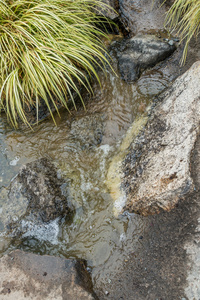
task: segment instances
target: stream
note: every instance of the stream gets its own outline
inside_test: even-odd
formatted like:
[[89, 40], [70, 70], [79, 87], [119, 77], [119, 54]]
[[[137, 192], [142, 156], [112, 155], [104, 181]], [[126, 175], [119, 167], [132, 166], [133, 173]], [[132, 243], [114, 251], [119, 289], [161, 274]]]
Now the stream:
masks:
[[[56, 115], [56, 127], [51, 119], [47, 119], [35, 127], [33, 132], [29, 129], [13, 130], [8, 124], [4, 114], [0, 120], [0, 188], [6, 188], [17, 173], [22, 165], [43, 157], [49, 158], [57, 165], [60, 173], [70, 184], [70, 200], [75, 209], [75, 215], [72, 223], [68, 224], [64, 219], [59, 222], [55, 221], [50, 224], [49, 233], [45, 236], [42, 231], [29, 232], [20, 238], [11, 240], [2, 235], [0, 243], [0, 251], [1, 255], [17, 248], [40, 254], [46, 254], [70, 258], [83, 258], [87, 260], [89, 268], [93, 270], [92, 275], [94, 281], [105, 276], [105, 269], [109, 268], [110, 272], [116, 268], [128, 257], [129, 253], [142, 246], [140, 242], [147, 226], [145, 219], [138, 215], [125, 213], [115, 218], [113, 211], [113, 201], [105, 182], [109, 163], [119, 146], [127, 130], [135, 119], [141, 116], [157, 94], [164, 90], [168, 85], [170, 80], [169, 76], [157, 67], [149, 71], [144, 72], [140, 79], [134, 84], [129, 84], [121, 80], [117, 70], [117, 64], [114, 54], [111, 52], [115, 74], [109, 69], [106, 74], [100, 74], [100, 79], [102, 83], [102, 89], [99, 88], [98, 84], [94, 83], [94, 96], [90, 97], [87, 95], [85, 99], [87, 110], [72, 111], [71, 115], [65, 110], [61, 110], [61, 119]], [[97, 116], [97, 124], [104, 130], [98, 145], [84, 144], [81, 133], [87, 128], [88, 116]], [[78, 125], [72, 130], [75, 121]]]

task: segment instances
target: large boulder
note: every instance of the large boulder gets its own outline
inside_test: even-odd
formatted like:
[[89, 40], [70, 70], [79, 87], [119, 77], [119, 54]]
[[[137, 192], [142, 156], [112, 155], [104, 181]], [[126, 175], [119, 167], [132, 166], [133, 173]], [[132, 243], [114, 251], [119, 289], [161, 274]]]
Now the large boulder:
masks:
[[200, 108], [200, 62], [196, 62], [189, 70], [177, 79], [174, 83], [160, 98], [161, 103], [156, 107], [145, 127], [144, 125], [147, 120], [135, 122], [131, 128], [137, 137], [132, 138], [129, 130], [126, 146], [122, 150], [119, 155], [114, 158], [110, 165], [107, 177], [107, 183], [115, 201], [114, 205], [118, 213], [122, 212], [126, 210], [144, 215], [159, 213], [161, 211], [169, 211], [175, 207], [182, 197], [193, 190], [194, 186], [190, 169], [190, 158], [199, 132]]
[[175, 43], [172, 39], [167, 41], [163, 39], [158, 38], [153, 35], [138, 35], [133, 38], [129, 39], [125, 39], [122, 43], [121, 48], [121, 54], [119, 54], [119, 69], [122, 79], [128, 82], [132, 82], [137, 80], [145, 69], [155, 66], [157, 63], [165, 59], [171, 55], [176, 49]]
[[73, 300], [77, 299], [82, 300], [88, 300], [97, 299], [92, 289], [92, 283], [90, 275], [87, 270], [86, 262], [83, 260], [73, 260], [47, 256], [48, 255], [41, 256], [30, 253], [26, 253], [20, 250], [16, 250], [0, 258], [0, 300], [24, 300], [22, 299], [31, 300]]
[[[70, 215], [70, 210], [68, 206], [68, 199], [62, 192], [61, 187], [63, 183], [62, 179], [60, 178], [54, 165], [50, 161], [45, 158], [43, 158], [36, 161], [24, 165], [20, 170], [18, 175], [12, 181], [9, 188], [2, 190], [0, 196], [4, 201], [1, 209], [0, 220], [7, 232], [9, 232], [13, 235], [26, 231], [31, 223], [41, 227], [42, 224], [47, 224], [57, 218]], [[25, 220], [29, 222], [29, 224]]]
[[164, 23], [166, 11], [165, 2], [162, 6], [160, 0], [119, 0], [119, 12], [121, 21], [128, 32], [129, 32], [130, 36], [134, 36], [135, 34], [152, 31], [157, 31], [164, 28]]
[[200, 109], [200, 62], [197, 62], [183, 75], [176, 80], [172, 86], [166, 93], [163, 101], [157, 108], [143, 131], [131, 145], [123, 164], [123, 186], [125, 190], [127, 198], [126, 208], [131, 212], [136, 212], [145, 215], [157, 213], [163, 210], [171, 210], [178, 202], [181, 197], [194, 188], [190, 172], [190, 157], [199, 131]]

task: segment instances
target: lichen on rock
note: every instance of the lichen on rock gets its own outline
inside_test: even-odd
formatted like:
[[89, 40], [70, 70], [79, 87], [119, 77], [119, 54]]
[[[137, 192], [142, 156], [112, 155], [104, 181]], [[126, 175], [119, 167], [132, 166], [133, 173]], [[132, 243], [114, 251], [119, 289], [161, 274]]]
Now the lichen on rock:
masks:
[[158, 213], [163, 210], [171, 210], [178, 202], [181, 197], [194, 188], [190, 172], [190, 158], [199, 130], [200, 108], [200, 62], [197, 62], [184, 74], [176, 80], [172, 86], [165, 94], [164, 100], [157, 108], [149, 120], [143, 132], [139, 135], [129, 148], [129, 152], [123, 162], [123, 172], [122, 185], [127, 197], [127, 203], [125, 209], [144, 215]]
[[38, 228], [58, 218], [65, 216], [70, 216], [70, 210], [68, 206], [68, 200], [66, 196], [62, 194], [61, 187], [63, 183], [62, 179], [58, 177], [57, 171], [55, 165], [46, 158], [42, 158], [25, 165], [21, 168], [18, 174], [12, 181], [9, 187], [5, 190], [1, 192], [0, 197], [4, 197], [5, 200], [3, 204], [0, 219], [6, 231], [13, 236], [26, 232], [29, 228], [30, 231], [30, 226], [39, 226]]

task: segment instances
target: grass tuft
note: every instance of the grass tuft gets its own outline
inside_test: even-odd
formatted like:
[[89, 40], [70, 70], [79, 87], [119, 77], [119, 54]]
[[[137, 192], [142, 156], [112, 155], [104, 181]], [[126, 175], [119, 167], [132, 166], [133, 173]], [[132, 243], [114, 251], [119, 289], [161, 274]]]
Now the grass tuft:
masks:
[[166, 22], [166, 26], [169, 26], [169, 28], [171, 32], [176, 31], [180, 37], [181, 38], [181, 42], [185, 41], [185, 45], [181, 62], [181, 64], [184, 64], [186, 59], [188, 47], [190, 41], [193, 36], [198, 36], [200, 29], [200, 0], [175, 0], [173, 4], [169, 10], [167, 14]]
[[27, 125], [29, 125], [25, 112], [27, 107], [36, 107], [37, 117], [40, 105], [40, 99], [44, 99], [53, 119], [52, 106], [58, 111], [58, 105], [62, 105], [68, 108], [67, 102], [70, 97], [76, 107], [73, 96], [74, 91], [79, 95], [84, 106], [84, 103], [79, 92], [78, 85], [83, 84], [91, 93], [91, 87], [89, 83], [88, 77], [95, 76], [100, 81], [94, 66], [98, 65], [103, 69], [107, 61], [104, 55], [105, 51], [101, 38], [103, 36], [107, 36], [94, 24], [108, 22], [102, 17], [97, 18], [96, 13], [102, 2], [95, 0], [4, 0], [0, 0], [0, 110], [3, 109], [7, 114], [8, 118], [13, 126], [17, 127], [19, 118]]

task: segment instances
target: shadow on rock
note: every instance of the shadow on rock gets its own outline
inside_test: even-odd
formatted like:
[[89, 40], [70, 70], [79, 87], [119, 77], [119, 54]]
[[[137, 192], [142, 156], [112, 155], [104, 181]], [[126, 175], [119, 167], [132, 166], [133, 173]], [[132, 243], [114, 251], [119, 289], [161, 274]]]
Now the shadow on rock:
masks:
[[14, 236], [30, 231], [31, 235], [38, 231], [44, 237], [47, 232], [56, 234], [58, 230], [58, 223], [59, 218], [64, 217], [70, 221], [72, 216], [72, 212], [69, 208], [67, 195], [63, 195], [61, 187], [64, 182], [58, 175], [56, 168], [49, 160], [43, 158], [36, 161], [29, 163], [22, 167], [18, 175], [12, 181], [8, 190], [4, 190], [1, 195], [4, 199], [4, 203], [2, 207], [1, 220], [7, 233]]

